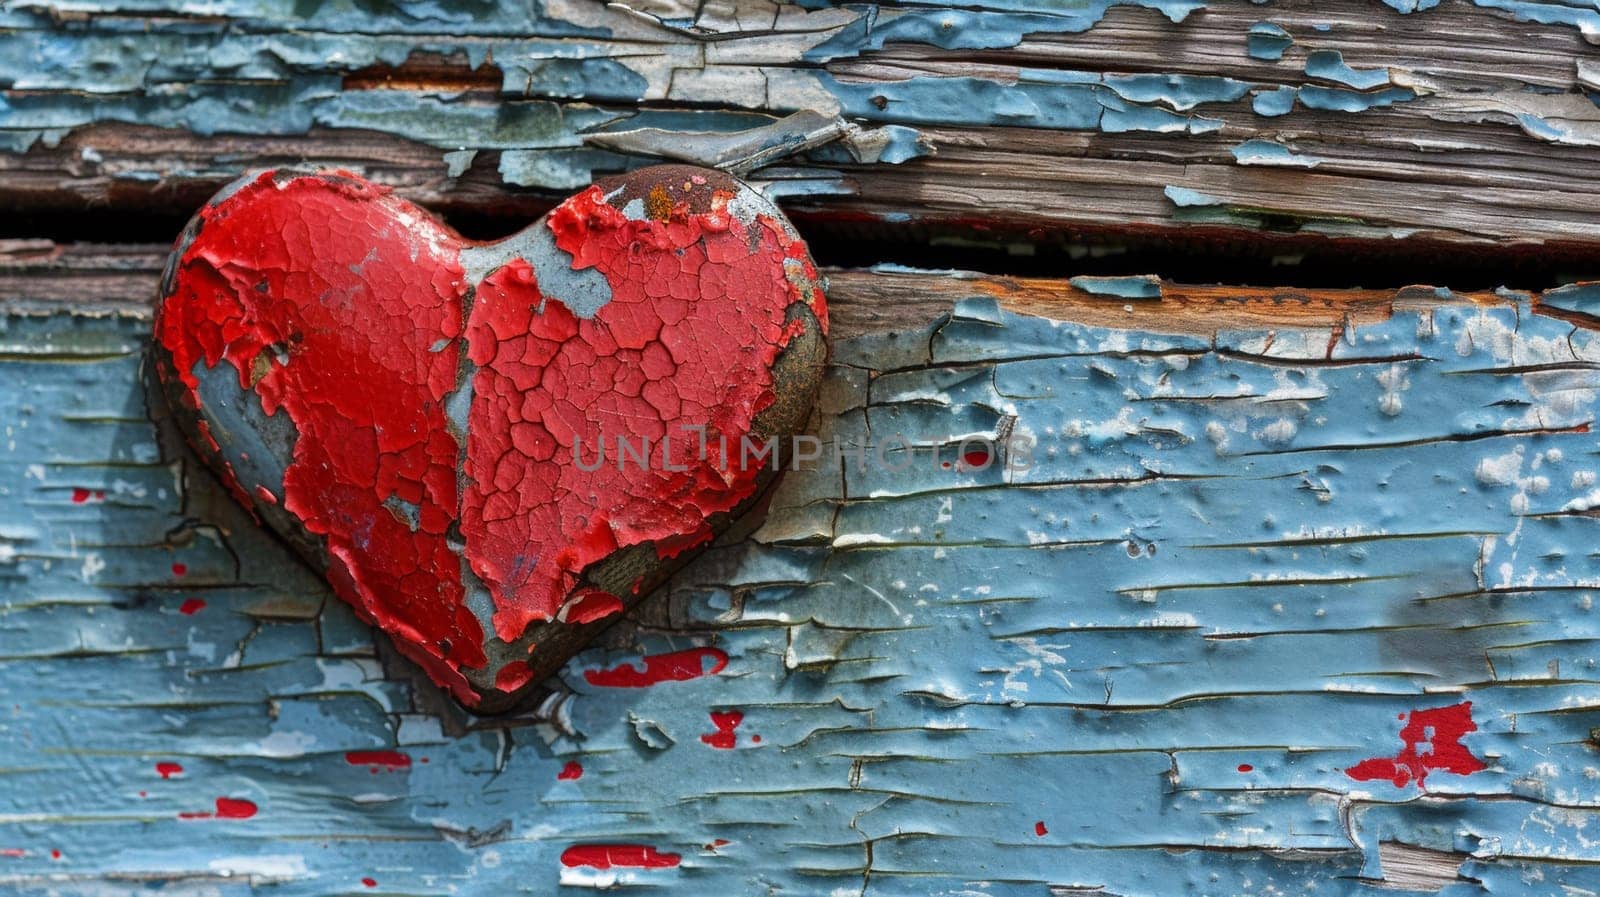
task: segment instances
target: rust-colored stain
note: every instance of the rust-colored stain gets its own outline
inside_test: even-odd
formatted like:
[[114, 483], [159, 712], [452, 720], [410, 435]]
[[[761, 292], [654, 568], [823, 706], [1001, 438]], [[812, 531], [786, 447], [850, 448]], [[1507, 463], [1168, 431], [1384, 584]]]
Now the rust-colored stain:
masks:
[[[696, 435], [761, 436], [761, 415], [789, 388], [810, 396], [815, 376], [784, 384], [774, 370], [787, 347], [803, 334], [816, 346], [827, 318], [814, 267], [794, 231], [758, 195], [724, 175], [677, 166], [637, 173], [607, 190], [597, 185], [569, 199], [530, 229], [499, 244], [471, 244], [409, 203], [349, 174], [264, 174], [224, 192], [195, 218], [177, 252], [156, 322], [158, 369], [198, 448], [248, 507], [307, 551], [337, 592], [465, 704], [500, 703], [572, 652], [578, 639], [539, 655], [535, 626], [578, 626], [614, 618], [626, 607], [616, 593], [654, 583], [648, 572], [596, 587], [594, 571], [621, 553], [642, 547], [663, 564], [707, 543], [765, 482], [763, 468], [706, 448]], [[278, 469], [235, 447], [258, 439], [282, 455]], [[254, 404], [262, 413], [218, 427], [218, 407]], [[208, 399], [223, 361], [234, 402]], [[643, 464], [620, 456], [623, 443], [648, 446]], [[471, 252], [501, 256], [474, 275]], [[609, 447], [614, 457], [594, 465], [593, 454]], [[268, 438], [286, 418], [290, 437]]]

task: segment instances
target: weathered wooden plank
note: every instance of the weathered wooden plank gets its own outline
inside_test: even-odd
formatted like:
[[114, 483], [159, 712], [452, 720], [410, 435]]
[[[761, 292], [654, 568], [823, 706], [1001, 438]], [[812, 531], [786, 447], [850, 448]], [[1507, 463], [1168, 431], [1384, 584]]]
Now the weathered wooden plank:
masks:
[[[538, 712], [473, 721], [396, 663], [290, 554], [247, 521], [152, 419], [138, 378], [147, 324], [131, 286], [90, 316], [48, 308], [112, 262], [76, 247], [0, 274], [9, 312], [0, 318], [0, 746], [0, 884], [13, 893], [103, 893], [138, 886], [179, 894], [480, 893], [624, 882], [728, 893], [972, 894], [1376, 893], [1395, 888], [1463, 894], [1578, 893], [1596, 889], [1595, 680], [1594, 422], [1600, 352], [1594, 331], [1562, 318], [1592, 311], [1590, 290], [1499, 295], [1262, 293], [1231, 305], [1196, 291], [1219, 316], [1197, 325], [1181, 287], [1155, 298], [1148, 281], [1004, 282], [939, 275], [838, 273], [836, 293], [877, 303], [916, 294], [969, 297], [944, 317], [839, 341], [819, 424], [822, 437], [879, 446], [898, 432], [923, 449], [792, 470], [754, 537], [714, 548], [607, 643], [573, 660]], [[1038, 440], [1025, 466], [1016, 447], [984, 464], [962, 440], [1005, 433]], [[684, 650], [706, 675], [651, 684], [650, 657]], [[1068, 322], [1006, 313], [994, 296], [1047, 308]], [[148, 284], [148, 271], [132, 260], [110, 283]]]
[[803, 108], [897, 129], [877, 162], [858, 162], [835, 146], [758, 174], [777, 182], [795, 213], [867, 217], [882, 223], [976, 220], [1097, 233], [1181, 234], [1198, 226], [1314, 243], [1332, 238], [1502, 250], [1535, 247], [1588, 259], [1598, 236], [1592, 214], [1599, 114], [1588, 100], [1597, 12], [1587, 6], [1537, 2], [1364, 3], [1096, 2], [1069, 9], [1024, 2], [979, 11], [945, 6], [796, 7], [746, 0], [701, 4], [604, 4], [554, 0], [534, 6], [386, 9], [236, 1], [192, 11], [168, 3], [14, 4], [0, 21], [4, 192], [13, 203], [188, 208], [243, 166], [296, 160], [348, 166], [433, 205], [528, 211], [527, 188], [542, 202], [601, 173], [648, 160], [585, 143], [596, 135], [649, 127], [680, 131], [736, 131]]

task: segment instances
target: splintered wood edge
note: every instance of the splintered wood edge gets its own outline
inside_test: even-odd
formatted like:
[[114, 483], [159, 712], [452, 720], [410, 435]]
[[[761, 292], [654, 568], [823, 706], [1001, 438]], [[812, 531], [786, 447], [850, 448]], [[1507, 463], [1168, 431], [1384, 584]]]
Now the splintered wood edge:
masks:
[[[1346, 289], [1177, 284], [1146, 277], [1041, 278], [1000, 276], [954, 271], [825, 269], [832, 337], [839, 339], [870, 333], [922, 328], [951, 311], [957, 302], [976, 297], [993, 299], [1005, 311], [1102, 327], [1200, 336], [1231, 329], [1326, 329], [1385, 320], [1399, 310], [1452, 305], [1505, 306], [1529, 300], [1537, 311], [1585, 327], [1600, 326], [1600, 321], [1581, 313], [1544, 305], [1538, 294], [1509, 291], [1454, 292], [1421, 285], [1389, 289]], [[59, 244], [41, 240], [0, 241], [0, 313], [11, 314], [151, 315], [167, 251], [163, 246]]]

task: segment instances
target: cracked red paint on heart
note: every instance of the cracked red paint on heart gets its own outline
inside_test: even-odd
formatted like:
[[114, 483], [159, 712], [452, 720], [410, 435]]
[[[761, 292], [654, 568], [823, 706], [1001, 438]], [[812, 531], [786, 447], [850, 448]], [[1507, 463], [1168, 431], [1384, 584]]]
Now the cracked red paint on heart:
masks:
[[[170, 265], [156, 326], [158, 372], [190, 438], [239, 500], [323, 567], [332, 588], [464, 703], [498, 705], [562, 658], [539, 653], [541, 627], [581, 628], [616, 616], [684, 553], [707, 543], [758, 491], [764, 472], [680, 436], [702, 431], [734, 439], [758, 433], [761, 415], [788, 389], [814, 391], [822, 356], [795, 385], [777, 382], [779, 358], [804, 337], [820, 348], [827, 317], [816, 271], [797, 235], [770, 204], [731, 177], [666, 165], [574, 195], [522, 234], [492, 244], [472, 243], [388, 191], [344, 173], [263, 174], [220, 193], [192, 222]], [[648, 464], [580, 464], [573, 448], [614, 442], [647, 438], [663, 458]], [[642, 546], [654, 561], [606, 589], [589, 580], [613, 558]], [[553, 652], [568, 655], [577, 643], [564, 638]]]

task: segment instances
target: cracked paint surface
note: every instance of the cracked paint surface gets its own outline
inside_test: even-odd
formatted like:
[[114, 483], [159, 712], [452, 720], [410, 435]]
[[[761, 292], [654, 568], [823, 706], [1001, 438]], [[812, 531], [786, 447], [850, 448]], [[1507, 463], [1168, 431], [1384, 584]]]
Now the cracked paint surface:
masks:
[[[286, 157], [336, 157], [461, 201], [447, 186], [475, 169], [491, 183], [563, 192], [719, 135], [758, 134], [797, 110], [847, 117], [880, 133], [880, 151], [851, 155], [830, 144], [765, 174], [775, 191], [881, 221], [1015, 217], [1171, 226], [1197, 222], [1241, 229], [1395, 240], [1596, 239], [1585, 181], [1558, 170], [1586, 170], [1600, 137], [1600, 117], [1589, 98], [1600, 78], [1585, 49], [1600, 38], [1600, 13], [1586, 4], [1511, 0], [1290, 3], [1265, 7], [1240, 0], [1095, 0], [1067, 8], [1035, 0], [976, 10], [949, 4], [779, 5], [761, 0], [597, 4], [552, 0], [520, 5], [288, 6], [240, 0], [209, 4], [202, 18], [169, 1], [61, 2], [30, 0], [0, 10], [0, 80], [13, 90], [0, 110], [0, 143], [16, 154], [46, 154], [66, 140], [71, 167], [130, 190], [171, 179], [231, 177], [238, 156], [203, 146], [177, 159], [132, 147], [118, 125], [146, 125], [174, 138], [236, 134], [284, 139]], [[1030, 167], [1072, 163], [1087, 185], [1118, 184], [1126, 200], [1086, 217], [1058, 182], [1043, 177], [1013, 191], [971, 184], [967, 172], [990, 161], [974, 144]], [[416, 152], [406, 167], [340, 154], [340, 144], [379, 133]], [[1522, 213], [1531, 190], [1583, 193], [1583, 203], [1540, 202], [1541, 216]], [[1163, 200], [1167, 187], [1214, 196], [1204, 210]], [[1287, 182], [1271, 168], [1314, 164], [1324, 178]], [[1412, 183], [1416, 207], [1393, 203], [1389, 183]], [[908, 203], [910, 171], [934, 187]], [[1241, 145], [1282, 148], [1231, 153]]]
[[[483, 724], [380, 661], [379, 639], [225, 497], [190, 483], [148, 419], [137, 377], [148, 321], [59, 315], [0, 317], [0, 534], [1, 748], [12, 761], [0, 797], [0, 886], [22, 895], [118, 889], [133, 877], [176, 893], [310, 895], [375, 886], [404, 893], [582, 892], [621, 883], [675, 892], [953, 895], [1393, 894], [1415, 855], [1444, 870], [1401, 891], [1463, 895], [1581, 894], [1596, 889], [1596, 685], [1595, 435], [1600, 338], [1523, 296], [1476, 305], [1443, 291], [1333, 326], [1232, 329], [1193, 335], [1016, 317], [977, 297], [929, 329], [840, 342], [824, 390], [823, 434], [857, 441], [895, 430], [955, 452], [963, 437], [1009, 427], [1039, 439], [1031, 468], [924, 463], [898, 471], [833, 464], [786, 476], [753, 539], [711, 549], [681, 572], [658, 610], [570, 661], [542, 710]], [[101, 503], [73, 503], [74, 489], [106, 492]], [[1377, 757], [1385, 778], [1351, 777]]]
[[[629, 216], [592, 186], [532, 226], [551, 238], [472, 246], [412, 206], [350, 175], [263, 175], [231, 189], [200, 213], [177, 250], [156, 328], [162, 372], [234, 493], [274, 526], [308, 534], [336, 592], [391, 635], [438, 682], [472, 705], [484, 689], [465, 677], [485, 668], [497, 692], [513, 693], [536, 678], [527, 658], [489, 650], [490, 637], [512, 646], [534, 625], [578, 625], [614, 617], [623, 600], [587, 584], [590, 569], [627, 548], [646, 545], [661, 559], [674, 558], [714, 537], [713, 516], [730, 514], [755, 494], [762, 467], [699, 452], [696, 431], [743, 437], [776, 398], [773, 369], [780, 354], [807, 325], [789, 310], [805, 303], [826, 326], [821, 296], [804, 247], [770, 207], [730, 188], [701, 186], [711, 196], [702, 210], [663, 191], [647, 215]], [[580, 465], [580, 448], [643, 438], [673, 446], [661, 463]], [[588, 278], [606, 287], [598, 303], [587, 288], [577, 314], [558, 289]], [[581, 272], [542, 287], [536, 272], [560, 265]], [[233, 381], [234, 392], [202, 387], [220, 371]], [[545, 244], [556, 257], [531, 260], [518, 253]], [[262, 414], [229, 418], [229, 401]], [[257, 438], [287, 425], [287, 439]]]

